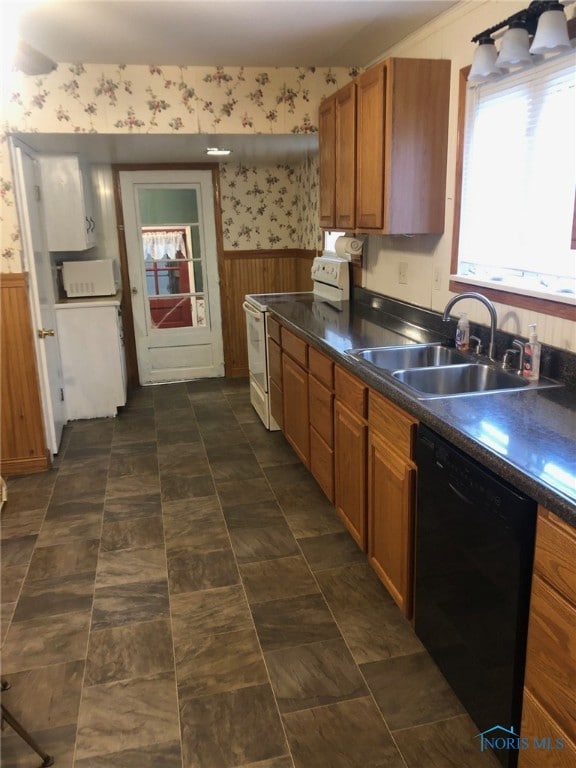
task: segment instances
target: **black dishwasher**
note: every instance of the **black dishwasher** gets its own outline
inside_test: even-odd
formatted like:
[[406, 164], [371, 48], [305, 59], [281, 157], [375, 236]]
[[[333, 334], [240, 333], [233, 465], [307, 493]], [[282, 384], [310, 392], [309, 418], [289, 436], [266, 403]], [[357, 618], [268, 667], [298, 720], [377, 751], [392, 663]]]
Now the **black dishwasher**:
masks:
[[[536, 504], [422, 424], [418, 432], [416, 459], [418, 467], [415, 568], [415, 631], [481, 732], [497, 726], [519, 733], [530, 591], [536, 521]], [[517, 750], [495, 750], [496, 757], [507, 767], [516, 766]]]

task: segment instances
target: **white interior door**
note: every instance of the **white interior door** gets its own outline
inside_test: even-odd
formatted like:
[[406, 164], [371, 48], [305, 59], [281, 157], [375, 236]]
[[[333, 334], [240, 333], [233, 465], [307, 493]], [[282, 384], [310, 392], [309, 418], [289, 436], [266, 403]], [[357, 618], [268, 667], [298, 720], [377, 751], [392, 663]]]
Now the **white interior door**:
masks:
[[121, 191], [139, 373], [141, 385], [223, 376], [224, 366], [213, 188], [211, 171], [122, 171], [120, 175]]
[[33, 153], [13, 143], [12, 147], [15, 184], [24, 259], [23, 269], [29, 273], [29, 294], [33, 326], [35, 333], [36, 354], [39, 376], [45, 431], [48, 449], [54, 454], [58, 453], [63, 427], [66, 422], [59, 343], [56, 335], [55, 296], [55, 280], [46, 241], [41, 200], [39, 167]]

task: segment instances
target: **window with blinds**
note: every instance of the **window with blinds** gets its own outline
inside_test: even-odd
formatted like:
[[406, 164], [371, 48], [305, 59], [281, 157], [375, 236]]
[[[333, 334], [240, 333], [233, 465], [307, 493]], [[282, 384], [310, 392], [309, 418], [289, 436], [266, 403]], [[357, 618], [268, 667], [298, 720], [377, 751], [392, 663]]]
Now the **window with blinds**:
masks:
[[573, 303], [576, 298], [576, 252], [570, 249], [576, 185], [576, 54], [573, 52], [500, 79], [467, 89], [458, 258], [458, 273], [453, 279], [530, 295]]

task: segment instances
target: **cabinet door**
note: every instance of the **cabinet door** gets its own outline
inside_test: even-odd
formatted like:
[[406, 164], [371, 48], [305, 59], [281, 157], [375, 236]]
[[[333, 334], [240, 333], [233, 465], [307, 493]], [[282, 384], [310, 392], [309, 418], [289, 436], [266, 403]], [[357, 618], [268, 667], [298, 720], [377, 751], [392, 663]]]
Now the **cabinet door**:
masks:
[[416, 469], [414, 465], [394, 452], [389, 445], [375, 434], [371, 434], [369, 448], [368, 486], [369, 490], [368, 509], [368, 557], [370, 563], [406, 617], [410, 617], [412, 610], [413, 532], [413, 515]]
[[350, 83], [338, 91], [336, 97], [336, 227], [346, 230], [354, 229], [355, 225], [356, 154], [356, 83]]
[[321, 227], [332, 228], [335, 224], [336, 176], [336, 103], [334, 97], [330, 97], [321, 103], [319, 111], [319, 218]]
[[362, 549], [366, 551], [366, 480], [367, 426], [363, 420], [351, 412], [337, 400], [335, 406], [334, 438], [335, 442], [335, 505], [338, 513], [354, 539]]
[[[529, 693], [525, 690], [523, 699], [521, 737], [529, 740], [530, 747], [519, 752], [518, 768], [573, 768], [576, 764], [576, 744], [559, 728], [557, 724]], [[545, 744], [550, 743], [551, 749], [535, 748], [534, 741], [536, 739]], [[561, 742], [563, 748], [554, 748]]]
[[74, 155], [46, 156], [40, 158], [42, 185], [42, 192], [48, 247], [50, 251], [81, 251], [96, 245], [96, 225], [92, 208], [92, 199], [91, 184], [88, 166], [81, 164], [80, 159]]
[[318, 433], [314, 427], [310, 426], [310, 471], [322, 489], [328, 499], [332, 504], [334, 501], [334, 452]]
[[283, 426], [284, 434], [303, 463], [308, 467], [310, 454], [309, 441], [308, 373], [284, 353], [282, 357], [283, 383]]
[[358, 144], [356, 163], [356, 226], [360, 228], [380, 230], [384, 225], [384, 179], [385, 101], [386, 71], [383, 65], [369, 69], [359, 77], [357, 86]]

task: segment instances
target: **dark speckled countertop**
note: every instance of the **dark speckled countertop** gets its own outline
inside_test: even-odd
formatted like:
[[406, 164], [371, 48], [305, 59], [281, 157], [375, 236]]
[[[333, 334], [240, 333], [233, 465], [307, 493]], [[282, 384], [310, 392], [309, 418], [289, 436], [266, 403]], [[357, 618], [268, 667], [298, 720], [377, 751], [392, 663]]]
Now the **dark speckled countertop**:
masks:
[[344, 354], [348, 349], [439, 341], [446, 340], [437, 331], [411, 324], [390, 315], [380, 316], [356, 303], [343, 302], [339, 310], [311, 296], [300, 295], [294, 302], [287, 295], [285, 301], [271, 302], [268, 307], [283, 323], [292, 328], [341, 365], [507, 481], [572, 525], [576, 526], [576, 392], [568, 387], [421, 400], [410, 394], [389, 375], [376, 373]]

